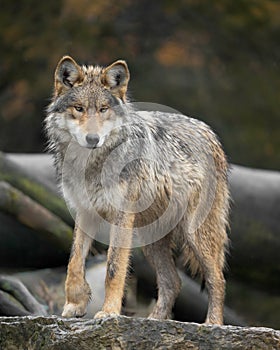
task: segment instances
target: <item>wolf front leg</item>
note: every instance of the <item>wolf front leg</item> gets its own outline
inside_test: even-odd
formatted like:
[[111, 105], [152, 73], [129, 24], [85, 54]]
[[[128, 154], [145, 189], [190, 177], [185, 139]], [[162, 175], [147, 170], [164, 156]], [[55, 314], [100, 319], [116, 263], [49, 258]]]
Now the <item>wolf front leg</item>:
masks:
[[83, 232], [76, 221], [74, 233], [74, 238], [70, 260], [68, 266], [67, 275], [65, 285], [66, 302], [65, 303], [62, 315], [64, 317], [80, 317], [84, 316], [86, 312], [86, 308], [89, 301], [91, 295], [91, 291], [89, 286], [85, 278], [85, 261], [89, 251], [92, 242], [92, 238]]
[[134, 220], [135, 215], [132, 213], [123, 213], [119, 214], [115, 225], [113, 225], [110, 234], [110, 245], [108, 250], [107, 263], [107, 270], [105, 284], [105, 298], [102, 310], [95, 315], [95, 318], [101, 318], [113, 315], [120, 315], [121, 310], [126, 278], [130, 255], [130, 251], [132, 239]]

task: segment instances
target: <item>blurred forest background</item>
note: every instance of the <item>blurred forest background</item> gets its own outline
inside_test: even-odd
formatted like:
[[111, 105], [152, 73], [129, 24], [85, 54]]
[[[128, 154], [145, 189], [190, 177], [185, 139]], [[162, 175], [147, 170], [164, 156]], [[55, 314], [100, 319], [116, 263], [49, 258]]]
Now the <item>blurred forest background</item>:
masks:
[[115, 2], [107, 0], [51, 0], [40, 2], [33, 0], [22, 0], [18, 1], [2, 0], [0, 16], [0, 150], [7, 152], [39, 152], [44, 150], [45, 142], [42, 126], [44, 111], [51, 94], [55, 66], [62, 55], [71, 54], [79, 63], [90, 63], [106, 65], [119, 58], [123, 58], [128, 62], [131, 72], [130, 92], [132, 100], [160, 103], [176, 109], [185, 114], [202, 119], [212, 126], [220, 136], [231, 162], [248, 166], [271, 169], [280, 169], [279, 105], [280, 97], [280, 2], [271, 0], [164, 0], [160, 1], [136, 0], [120, 0]]

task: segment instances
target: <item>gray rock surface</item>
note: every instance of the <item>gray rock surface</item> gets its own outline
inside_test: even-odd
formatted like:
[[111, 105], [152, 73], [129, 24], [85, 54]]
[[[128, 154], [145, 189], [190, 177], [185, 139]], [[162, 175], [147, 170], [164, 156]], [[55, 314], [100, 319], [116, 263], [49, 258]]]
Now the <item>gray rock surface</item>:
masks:
[[25, 350], [30, 349], [63, 350], [110, 349], [117, 350], [126, 349], [149, 350], [153, 349], [210, 350], [214, 349], [221, 350], [245, 350], [280, 350], [280, 331], [267, 328], [255, 328], [231, 326], [212, 326], [172, 321], [160, 321], [149, 319], [120, 317], [95, 320], [79, 320], [73, 319], [67, 320], [55, 317], [22, 317], [0, 318], [0, 350]]

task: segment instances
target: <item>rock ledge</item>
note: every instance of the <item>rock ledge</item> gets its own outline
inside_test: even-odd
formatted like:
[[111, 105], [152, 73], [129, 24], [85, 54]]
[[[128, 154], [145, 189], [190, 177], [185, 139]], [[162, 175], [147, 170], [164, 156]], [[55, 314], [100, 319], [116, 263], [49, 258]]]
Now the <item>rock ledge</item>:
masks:
[[214, 349], [221, 350], [225, 349], [268, 350], [280, 350], [280, 331], [267, 328], [227, 326], [212, 326], [172, 321], [162, 321], [138, 318], [130, 318], [123, 316], [97, 320], [89, 320], [65, 319], [54, 317], [0, 317], [0, 350], [26, 350], [33, 349], [59, 350], [112, 349], [116, 350], [127, 349], [147, 350], [154, 349], [176, 349], [209, 350]]

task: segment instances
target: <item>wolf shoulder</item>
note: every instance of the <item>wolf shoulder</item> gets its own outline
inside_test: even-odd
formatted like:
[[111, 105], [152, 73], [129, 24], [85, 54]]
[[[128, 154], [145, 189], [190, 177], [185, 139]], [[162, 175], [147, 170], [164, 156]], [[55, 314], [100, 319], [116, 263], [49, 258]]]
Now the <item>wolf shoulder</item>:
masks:
[[176, 143], [176, 140], [181, 140], [181, 145], [185, 144], [191, 147], [205, 148], [205, 150], [214, 146], [220, 148], [222, 152], [221, 144], [217, 135], [208, 124], [198, 119], [179, 113], [170, 113], [158, 111], [137, 111], [138, 118], [148, 125], [156, 139], [157, 140], [165, 141], [171, 144]]

